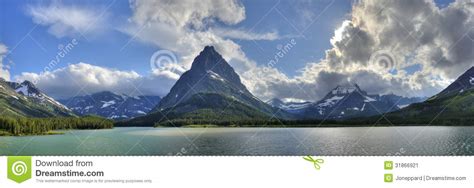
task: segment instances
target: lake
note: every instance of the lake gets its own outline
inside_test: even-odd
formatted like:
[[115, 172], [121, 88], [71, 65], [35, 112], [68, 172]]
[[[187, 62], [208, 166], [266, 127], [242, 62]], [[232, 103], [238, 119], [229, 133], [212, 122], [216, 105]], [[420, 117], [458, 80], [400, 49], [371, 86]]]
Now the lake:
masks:
[[408, 127], [349, 127], [327, 128], [118, 128], [103, 130], [71, 130], [62, 135], [12, 137], [0, 137], [0, 155], [474, 155], [474, 127], [419, 126]]

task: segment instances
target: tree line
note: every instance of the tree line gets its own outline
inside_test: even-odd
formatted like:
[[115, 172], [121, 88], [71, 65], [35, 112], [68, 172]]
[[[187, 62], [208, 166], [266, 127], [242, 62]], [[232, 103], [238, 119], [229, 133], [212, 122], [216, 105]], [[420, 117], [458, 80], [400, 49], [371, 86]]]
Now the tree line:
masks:
[[270, 119], [253, 119], [227, 120], [210, 120], [188, 119], [177, 119], [161, 121], [154, 124], [154, 127], [180, 127], [190, 125], [213, 125], [225, 127], [352, 127], [375, 126], [390, 126], [394, 125], [398, 126], [411, 125], [433, 125], [456, 126], [469, 126], [474, 125], [474, 117], [460, 117], [454, 118], [440, 117], [436, 119], [432, 118], [411, 118], [391, 116], [384, 118], [380, 116], [372, 116], [374, 117], [359, 118], [343, 120], [322, 120], [316, 119], [294, 120], [287, 120], [274, 118]]
[[9, 134], [17, 136], [24, 135], [36, 135], [45, 134], [49, 132], [54, 130], [75, 129], [100, 129], [113, 128], [113, 121], [98, 117], [93, 116], [79, 117], [64, 117], [42, 118], [20, 118], [4, 117], [0, 117], [0, 130]]

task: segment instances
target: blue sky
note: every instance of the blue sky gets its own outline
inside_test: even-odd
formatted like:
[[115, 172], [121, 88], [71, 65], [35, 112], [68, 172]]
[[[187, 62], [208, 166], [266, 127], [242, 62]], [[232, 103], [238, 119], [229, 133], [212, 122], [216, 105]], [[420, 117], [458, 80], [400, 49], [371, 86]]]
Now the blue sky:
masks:
[[[86, 62], [91, 64], [122, 69], [137, 69], [137, 71], [144, 71], [148, 66], [148, 60], [150, 55], [157, 48], [147, 45], [139, 45], [133, 43], [125, 50], [120, 51], [122, 46], [126, 44], [130, 37], [111, 28], [104, 32], [91, 36], [78, 36], [58, 38], [48, 33], [47, 27], [39, 25], [33, 22], [32, 17], [27, 14], [27, 6], [34, 6], [38, 4], [48, 4], [47, 1], [36, 2], [19, 0], [21, 1], [2, 1], [2, 33], [0, 40], [9, 47], [11, 53], [6, 57], [14, 62], [11, 72], [14, 75], [24, 72], [40, 72], [57, 54], [59, 45], [65, 45], [75, 38], [79, 44], [58, 64], [57, 68], [63, 67], [70, 63]], [[130, 14], [127, 1], [117, 1], [112, 5], [108, 11], [114, 19], [109, 20], [111, 26], [125, 22], [118, 19], [121, 17], [126, 21], [126, 16]], [[110, 1], [88, 1], [74, 2], [63, 2], [66, 4], [73, 4], [77, 6], [87, 6], [99, 7], [99, 10], [104, 10]], [[142, 61], [143, 66], [139, 66]]]
[[[451, 12], [462, 12], [472, 15], [472, 7], [467, 0], [423, 0], [405, 1], [299, 0], [295, 1], [253, 0], [229, 0], [225, 1], [207, 0], [196, 1], [138, 0], [126, 1], [116, 0], [53, 1], [8, 0], [0, 2], [0, 55], [3, 59], [0, 72], [8, 71], [10, 80], [35, 79], [39, 88], [54, 97], [61, 98], [107, 90], [133, 95], [146, 94], [164, 96], [177, 79], [189, 67], [192, 60], [205, 45], [214, 45], [236, 70], [249, 90], [262, 99], [277, 97], [310, 100], [316, 100], [338, 84], [356, 83], [369, 92], [378, 94], [391, 93], [407, 96], [426, 96], [433, 95], [451, 82], [468, 67], [472, 66], [472, 55], [461, 53], [462, 49], [471, 49], [474, 36], [469, 34], [473, 20], [468, 16], [456, 15]], [[154, 53], [168, 49], [179, 61], [155, 69], [149, 64]], [[78, 43], [46, 74], [41, 73], [59, 53], [58, 47], [67, 45], [74, 39]], [[267, 67], [283, 46], [295, 41], [291, 49], [271, 67]], [[386, 65], [384, 61], [387, 56], [394, 61]], [[437, 50], [445, 50], [441, 56]], [[302, 90], [306, 92], [294, 93]]]
[[[14, 62], [10, 71], [13, 76], [25, 72], [39, 72], [54, 58], [58, 50], [58, 45], [65, 45], [73, 38], [77, 39], [78, 43], [77, 47], [58, 64], [57, 68], [63, 67], [70, 63], [76, 63], [81, 62], [124, 70], [134, 70], [141, 74], [146, 74], [149, 69], [149, 58], [159, 47], [134, 41], [129, 42], [130, 36], [117, 30], [122, 25], [126, 23], [128, 18], [132, 14], [127, 1], [116, 1], [106, 10], [109, 17], [109, 29], [93, 36], [90, 35], [58, 38], [48, 33], [48, 27], [35, 24], [27, 10], [29, 6], [35, 6], [39, 4], [48, 4], [48, 1], [32, 1], [20, 0], [18, 1], [2, 1], [2, 25], [0, 41], [9, 47], [10, 53], [6, 58]], [[324, 57], [324, 51], [330, 47], [329, 39], [333, 34], [334, 29], [338, 27], [350, 11], [350, 1], [336, 1], [336, 5], [329, 7], [323, 15], [302, 33], [305, 37], [301, 37], [299, 32], [312, 20], [306, 20], [299, 15], [300, 5], [291, 1], [283, 1], [277, 7], [283, 15], [273, 10], [265, 18], [264, 16], [274, 5], [276, 1], [257, 1], [247, 0], [242, 2], [246, 9], [246, 19], [232, 28], [250, 29], [257, 24], [253, 32], [266, 32], [277, 31], [280, 35], [289, 37], [271, 41], [235, 41], [241, 45], [247, 56], [258, 63], [266, 63], [274, 57], [277, 45], [287, 43], [291, 38], [295, 39], [298, 45], [275, 66], [290, 76], [295, 75], [296, 71], [304, 67], [305, 63], [318, 60]], [[93, 7], [103, 12], [113, 1], [107, 0], [105, 1], [63, 1], [63, 4], [85, 7]], [[332, 1], [310, 3], [313, 14], [321, 13]]]

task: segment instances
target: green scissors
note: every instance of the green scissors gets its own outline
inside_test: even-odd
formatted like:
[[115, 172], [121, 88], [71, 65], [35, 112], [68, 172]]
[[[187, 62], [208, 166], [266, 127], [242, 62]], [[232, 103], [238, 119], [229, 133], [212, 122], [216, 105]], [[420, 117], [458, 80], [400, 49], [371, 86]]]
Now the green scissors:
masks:
[[322, 159], [314, 159], [310, 156], [309, 155], [305, 157], [302, 158], [307, 161], [312, 162], [316, 170], [320, 170], [321, 166], [320, 168], [320, 164], [323, 164], [324, 162], [324, 160]]

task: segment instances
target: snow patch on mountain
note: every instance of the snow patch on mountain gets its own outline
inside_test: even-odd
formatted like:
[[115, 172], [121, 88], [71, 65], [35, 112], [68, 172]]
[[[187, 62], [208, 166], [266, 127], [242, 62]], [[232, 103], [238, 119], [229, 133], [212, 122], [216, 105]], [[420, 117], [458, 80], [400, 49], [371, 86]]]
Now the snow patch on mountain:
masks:
[[135, 112], [138, 114], [146, 114], [146, 112], [139, 110]]
[[332, 89], [332, 94], [335, 95], [342, 95], [351, 93], [355, 91], [357, 89], [354, 87], [346, 87], [338, 86], [338, 87], [333, 90]]
[[295, 113], [305, 108], [312, 103], [310, 102], [298, 99], [289, 98], [285, 98], [281, 99], [274, 98], [274, 99], [265, 102], [273, 107], [279, 108], [283, 110], [291, 113]]
[[409, 106], [409, 104], [405, 104], [407, 105], [397, 105], [397, 107], [401, 109], [405, 108]]
[[400, 109], [394, 104], [397, 100], [402, 105], [408, 103], [411, 99], [393, 95], [382, 96], [376, 95], [371, 95], [364, 91], [356, 84], [353, 85], [337, 86], [333, 90], [329, 91], [327, 95], [319, 101], [313, 103], [306, 108], [302, 110], [302, 116], [307, 118], [316, 119], [343, 119], [348, 118], [369, 116]]
[[365, 96], [365, 98], [364, 102], [372, 102], [377, 101], [377, 100], [368, 96]]
[[25, 81], [20, 84], [15, 83], [11, 83], [11, 85], [15, 85], [17, 87], [13, 89], [15, 90], [15, 92], [24, 96], [31, 97], [37, 99], [39, 102], [44, 103], [48, 103], [65, 110], [69, 110], [68, 108], [60, 103], [59, 102], [43, 93], [30, 82], [29, 81]]
[[309, 102], [301, 99], [291, 98], [282, 98], [281, 101], [283, 101], [285, 103], [307, 103]]
[[75, 113], [82, 116], [91, 114], [101, 116], [106, 118], [118, 120], [131, 118], [143, 115], [151, 111], [151, 109], [157, 105], [161, 97], [155, 96], [130, 96], [123, 94], [119, 94], [111, 92], [106, 91], [84, 96], [79, 96], [64, 100], [59, 100], [64, 104], [71, 108]]
[[338, 102], [345, 97], [343, 96], [334, 96], [330, 98], [325, 100], [321, 103], [318, 104], [319, 107], [323, 107], [332, 106]]
[[19, 88], [15, 89], [16, 92], [23, 95], [28, 96], [33, 95], [28, 92], [28, 86], [26, 85], [21, 85]]
[[115, 105], [117, 103], [113, 100], [111, 101], [100, 101], [104, 104], [100, 107], [102, 108], [106, 108], [112, 105]]
[[210, 76], [212, 79], [218, 80], [224, 82], [225, 82], [225, 79], [223, 78], [218, 74], [213, 71], [208, 70], [207, 72]]

